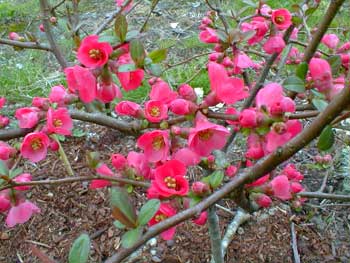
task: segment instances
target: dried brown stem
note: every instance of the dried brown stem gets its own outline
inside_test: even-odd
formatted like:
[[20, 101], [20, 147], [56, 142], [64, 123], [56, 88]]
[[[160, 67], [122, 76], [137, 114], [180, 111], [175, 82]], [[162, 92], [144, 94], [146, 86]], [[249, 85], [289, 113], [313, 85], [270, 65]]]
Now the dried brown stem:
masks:
[[301, 197], [311, 198], [326, 199], [344, 201], [350, 201], [350, 195], [344, 195], [332, 194], [316, 192], [301, 192], [297, 195]]

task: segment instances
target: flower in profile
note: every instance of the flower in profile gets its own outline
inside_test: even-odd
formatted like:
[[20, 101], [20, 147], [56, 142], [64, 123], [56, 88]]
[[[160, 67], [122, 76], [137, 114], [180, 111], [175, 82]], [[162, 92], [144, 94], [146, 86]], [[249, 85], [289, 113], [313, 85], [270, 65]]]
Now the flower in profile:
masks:
[[26, 222], [31, 218], [34, 213], [40, 213], [40, 208], [39, 208], [34, 204], [27, 200], [24, 200], [26, 201], [20, 203], [16, 206], [11, 207], [6, 218], [6, 223], [8, 227], [13, 227], [17, 224], [22, 224]]
[[81, 67], [77, 65], [73, 66], [75, 67], [69, 67], [64, 70], [67, 80], [69, 90], [73, 93], [78, 92], [79, 94], [79, 98], [85, 103], [89, 103], [93, 101], [96, 97], [97, 90], [96, 79], [95, 77], [89, 69]]
[[26, 158], [33, 162], [37, 162], [42, 160], [46, 158], [47, 153], [47, 149], [50, 143], [48, 136], [45, 133], [41, 132], [32, 132], [34, 133], [29, 133], [25, 136], [20, 149], [21, 155]]
[[149, 162], [155, 162], [162, 161], [166, 160], [169, 153], [169, 133], [166, 131], [159, 130], [155, 130], [150, 132], [145, 133], [138, 138], [137, 143], [138, 147], [140, 147], [144, 152], [145, 156]]
[[255, 200], [254, 201], [261, 207], [266, 208], [270, 206], [272, 202], [271, 198], [268, 195], [260, 193], [259, 194], [255, 194], [254, 197]]
[[4, 191], [0, 191], [0, 212], [5, 212], [11, 207], [11, 203], [9, 194], [9, 190], [2, 190]]
[[213, 28], [206, 27], [205, 29], [200, 32], [199, 37], [200, 41], [202, 41], [204, 43], [217, 43], [219, 42], [219, 38], [217, 37], [216, 30], [212, 29]]
[[160, 79], [159, 79], [152, 85], [151, 90], [149, 95], [151, 100], [161, 101], [167, 105], [175, 99], [176, 99], [178, 95], [176, 91], [171, 90], [170, 86], [164, 81]]
[[5, 161], [9, 159], [15, 152], [16, 154], [16, 149], [12, 147], [8, 144], [6, 142], [0, 141], [0, 160], [4, 160]]
[[229, 132], [225, 127], [210, 122], [201, 114], [197, 114], [195, 128], [191, 128], [188, 140], [188, 144], [189, 148], [201, 156], [207, 156], [214, 150], [221, 149], [225, 145]]
[[271, 54], [277, 53], [281, 53], [286, 45], [284, 40], [282, 36], [276, 35], [277, 36], [272, 36], [267, 40], [263, 46], [263, 49], [266, 53]]
[[134, 169], [134, 171], [136, 174], [136, 176], [141, 176], [145, 178], [145, 179], [149, 179], [151, 175], [151, 171], [149, 166], [149, 162], [148, 162], [146, 157], [145, 154], [141, 153], [136, 153], [138, 152], [130, 151], [127, 157], [127, 162], [129, 167]]
[[106, 64], [108, 60], [110, 55], [113, 51], [113, 49], [111, 45], [107, 42], [99, 42], [98, 39], [99, 37], [96, 35], [91, 35], [86, 37], [85, 37], [82, 41], [80, 46], [78, 50], [77, 57], [78, 59], [84, 66], [93, 68], [100, 67]]
[[0, 97], [0, 109], [2, 109], [6, 102], [6, 98], [4, 97]]
[[334, 49], [338, 46], [339, 42], [339, 39], [337, 35], [335, 34], [325, 34], [322, 39], [321, 42], [325, 45], [330, 49]]
[[292, 198], [290, 184], [287, 176], [284, 175], [280, 175], [273, 178], [270, 183], [273, 193], [274, 196], [282, 200], [288, 200]]
[[141, 107], [140, 105], [134, 102], [128, 101], [120, 101], [115, 107], [115, 112], [120, 115], [124, 115], [134, 117], [136, 118], [142, 116], [142, 112]]
[[47, 129], [49, 133], [53, 133], [63, 135], [71, 135], [71, 131], [73, 127], [73, 123], [69, 113], [67, 109], [65, 108], [59, 108], [56, 110], [55, 110], [51, 108], [47, 111]]
[[32, 128], [36, 126], [39, 120], [39, 109], [35, 107], [26, 107], [24, 108], [20, 108], [16, 110], [15, 117], [18, 119], [20, 128]]
[[[17, 183], [24, 183], [32, 181], [32, 175], [28, 173], [25, 173], [21, 174], [14, 178], [13, 181], [15, 181]], [[30, 189], [30, 186], [18, 186], [13, 188], [16, 190], [21, 191], [25, 191]]]
[[119, 154], [112, 154], [111, 158], [112, 164], [117, 171], [121, 171], [125, 168], [127, 164], [127, 160], [126, 159], [123, 155]]
[[145, 116], [147, 120], [153, 123], [157, 123], [162, 121], [163, 120], [168, 118], [168, 108], [166, 104], [160, 101], [159, 101], [150, 100], [145, 103]]
[[282, 30], [287, 29], [292, 23], [292, 17], [290, 13], [287, 9], [283, 8], [272, 11], [272, 16], [271, 16], [273, 24], [278, 28], [276, 29]]
[[253, 133], [251, 133], [248, 138], [247, 143], [247, 151], [245, 155], [246, 158], [251, 159], [257, 160], [263, 157], [264, 156], [264, 152], [262, 140], [257, 134]]
[[180, 149], [173, 154], [173, 159], [178, 160], [187, 166], [197, 165], [201, 160], [201, 157], [197, 153], [186, 147]]
[[313, 81], [314, 81], [314, 85], [320, 92], [324, 92], [330, 90], [332, 87], [332, 83], [333, 81], [331, 68], [329, 64], [326, 60], [318, 58], [312, 58], [309, 64], [310, 75]]
[[64, 106], [65, 104], [65, 99], [67, 95], [68, 95], [66, 90], [62, 85], [58, 85], [51, 88], [51, 91], [49, 95], [49, 101], [52, 103], [56, 103], [60, 106]]
[[202, 212], [197, 218], [193, 219], [192, 218], [192, 222], [196, 224], [196, 225], [200, 225], [200, 226], [204, 225], [207, 221], [207, 219], [208, 215], [206, 211]]
[[[159, 209], [153, 217], [149, 222], [149, 226], [152, 226], [166, 219], [175, 215], [176, 214], [176, 210], [168, 203], [162, 203]], [[160, 234], [163, 239], [166, 240], [171, 240], [175, 234], [176, 228], [175, 226], [164, 231]]]
[[[95, 179], [97, 180], [92, 180], [90, 185], [90, 189], [96, 189], [105, 187], [111, 185], [111, 182], [107, 180], [99, 179]], [[115, 175], [114, 174], [109, 168], [106, 164], [102, 164], [97, 168], [96, 169], [96, 173], [103, 176], [107, 176], [111, 177]]]
[[185, 180], [186, 169], [185, 165], [179, 161], [175, 160], [171, 160], [166, 162], [162, 165], [156, 168], [154, 172], [154, 181], [153, 179], [151, 185], [148, 191], [148, 198], [168, 198], [174, 196], [187, 196], [189, 189], [189, 184], [186, 178]]
[[245, 23], [247, 22], [242, 23], [241, 28], [242, 32], [255, 31], [255, 35], [254, 35], [248, 40], [248, 44], [251, 45], [258, 43], [263, 40], [265, 35], [267, 32], [269, 28], [269, 27], [268, 23], [266, 19], [260, 16], [256, 16], [258, 17], [254, 17], [250, 23]]
[[[140, 69], [136, 69], [132, 71], [123, 72], [119, 71], [118, 67], [118, 71], [116, 73], [119, 80], [122, 88], [126, 91], [134, 90], [138, 88], [141, 85], [144, 78], [144, 70]], [[123, 55], [118, 58], [117, 64], [120, 68], [120, 66], [133, 63], [130, 53], [128, 53]]]
[[176, 99], [172, 101], [169, 106], [170, 111], [177, 115], [184, 115], [193, 114], [198, 108], [198, 106], [191, 101], [190, 101], [183, 99]]
[[99, 100], [103, 103], [108, 103], [112, 102], [115, 98], [122, 98], [122, 94], [119, 88], [115, 83], [111, 82], [110, 83], [104, 82], [100, 82], [97, 86], [97, 92], [96, 96], [98, 100]]

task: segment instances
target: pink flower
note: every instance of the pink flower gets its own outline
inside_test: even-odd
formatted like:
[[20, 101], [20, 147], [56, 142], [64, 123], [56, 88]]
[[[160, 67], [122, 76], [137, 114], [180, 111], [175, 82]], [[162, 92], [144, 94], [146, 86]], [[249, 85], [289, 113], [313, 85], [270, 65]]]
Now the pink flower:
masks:
[[348, 42], [344, 43], [339, 49], [338, 47], [337, 53], [340, 53], [345, 52], [349, 50], [350, 50], [350, 42]]
[[272, 11], [271, 7], [266, 4], [263, 4], [260, 9], [259, 12], [260, 10], [260, 14], [262, 14], [262, 15], [270, 17], [272, 13]]
[[12, 227], [16, 225], [17, 224], [22, 224], [28, 221], [34, 213], [40, 213], [40, 209], [34, 204], [27, 200], [15, 206], [10, 209], [6, 219], [6, 223], [8, 227]]
[[34, 97], [32, 101], [32, 106], [35, 107], [36, 107], [40, 109], [47, 110], [49, 106], [49, 100], [48, 98]]
[[198, 108], [198, 106], [192, 102], [187, 100], [181, 99], [174, 99], [170, 104], [170, 109], [174, 114], [181, 115], [186, 115], [195, 113], [195, 112]]
[[273, 152], [274, 150], [283, 145], [293, 138], [299, 133], [302, 131], [302, 125], [300, 121], [298, 120], [290, 120], [285, 123], [285, 128], [284, 126], [283, 130], [277, 131], [275, 129], [271, 129], [271, 130], [266, 136], [266, 151], [269, 153]]
[[242, 79], [236, 78], [229, 78], [224, 66], [214, 62], [209, 62], [208, 66], [208, 70], [211, 89], [221, 101], [228, 104], [232, 104], [238, 101], [247, 97], [249, 93], [245, 89], [244, 83]]
[[65, 108], [59, 108], [56, 110], [55, 110], [51, 108], [47, 111], [47, 128], [49, 133], [54, 133], [62, 135], [71, 135], [71, 131], [73, 127], [73, 123], [69, 113], [67, 109]]
[[203, 212], [199, 215], [200, 216], [194, 219], [192, 219], [193, 223], [197, 224], [195, 225], [199, 225], [201, 226], [206, 224], [207, 220], [207, 212], [205, 211]]
[[231, 177], [235, 176], [238, 170], [238, 168], [237, 167], [233, 165], [229, 165], [226, 169], [225, 171], [225, 175], [229, 177]]
[[141, 148], [144, 151], [145, 155], [149, 162], [155, 162], [162, 161], [166, 160], [169, 153], [169, 133], [166, 131], [159, 130], [155, 130], [150, 132], [145, 133], [138, 138], [137, 142], [137, 146]]
[[[144, 71], [141, 69], [137, 69], [133, 71], [123, 72], [117, 72], [117, 76], [120, 82], [123, 89], [127, 91], [134, 90], [138, 88], [141, 85], [144, 78]], [[119, 57], [117, 63], [118, 66], [129, 64], [133, 63], [132, 58], [131, 60], [130, 52]]]
[[41, 32], [45, 32], [45, 29], [43, 24], [41, 24], [39, 25], [39, 29]]
[[[90, 185], [90, 189], [94, 189], [103, 188], [111, 185], [111, 182], [107, 180], [99, 179], [95, 180], [92, 180]], [[113, 177], [114, 175], [114, 173], [110, 170], [106, 164], [102, 164], [96, 169], [96, 173], [100, 175], [105, 176]]]
[[141, 108], [139, 104], [129, 101], [122, 101], [116, 105], [115, 108], [115, 112], [119, 114], [120, 115], [125, 115], [137, 118], [138, 116], [139, 118], [142, 114]]
[[339, 39], [337, 35], [333, 34], [325, 34], [322, 39], [321, 42], [325, 45], [330, 49], [334, 49], [338, 46], [339, 42]]
[[5, 190], [4, 190], [0, 192], [0, 213], [5, 212], [11, 207], [11, 203], [9, 193], [9, 191]]
[[96, 97], [97, 90], [96, 85], [96, 79], [89, 69], [81, 67], [76, 65], [77, 66], [66, 68], [64, 71], [66, 75], [69, 90], [74, 94], [77, 90], [79, 93], [79, 97], [83, 102], [88, 103], [93, 101]]
[[122, 171], [125, 167], [127, 165], [127, 161], [125, 157], [123, 155], [119, 154], [113, 154], [111, 157], [112, 164], [117, 171]]
[[127, 157], [127, 162], [129, 166], [133, 168], [136, 174], [136, 176], [141, 176], [147, 179], [150, 177], [150, 169], [149, 164], [145, 155], [146, 154], [140, 153], [136, 153], [138, 152], [130, 151]]
[[24, 108], [20, 108], [16, 110], [15, 117], [18, 119], [20, 128], [32, 128], [36, 126], [39, 120], [39, 111], [37, 108], [33, 107], [28, 107]]
[[251, 184], [247, 184], [244, 186], [248, 188], [257, 187], [263, 185], [269, 180], [270, 176], [271, 175], [267, 174], [263, 176], [258, 179], [252, 183]]
[[286, 112], [295, 112], [295, 103], [291, 98], [283, 96], [283, 88], [277, 83], [269, 83], [257, 93], [256, 100], [256, 106], [261, 109], [264, 107], [270, 114], [274, 116], [278, 116]]
[[342, 91], [345, 86], [345, 78], [342, 76], [339, 77], [333, 80], [333, 85], [330, 90], [326, 93], [326, 98], [330, 101], [338, 94]]
[[97, 93], [96, 97], [103, 103], [107, 103], [111, 102], [116, 98], [122, 98], [122, 94], [119, 88], [116, 84], [112, 82], [111, 83], [99, 82], [97, 86]]
[[25, 136], [23, 141], [21, 145], [20, 151], [23, 157], [27, 158], [31, 161], [33, 162], [37, 162], [46, 158], [47, 152], [47, 148], [49, 145], [49, 139], [48, 137], [45, 133], [41, 132], [32, 132], [34, 133], [29, 133]]
[[281, 36], [271, 36], [265, 43], [263, 46], [263, 50], [267, 53], [270, 54], [277, 53], [281, 53], [286, 45], [285, 42]]
[[178, 89], [179, 96], [186, 100], [193, 101], [191, 102], [196, 102], [197, 98], [197, 96], [194, 90], [190, 85], [186, 84], [181, 84]]
[[185, 165], [179, 161], [175, 160], [170, 160], [155, 169], [154, 176], [155, 177], [151, 184], [150, 188], [148, 190], [148, 198], [168, 198], [174, 196], [187, 196], [189, 189], [189, 184], [186, 178], [185, 180], [186, 169]]
[[290, 185], [292, 194], [293, 193], [298, 193], [304, 190], [304, 187], [298, 182], [291, 182]]
[[0, 109], [2, 109], [6, 102], [6, 98], [4, 97], [0, 97]]
[[10, 32], [9, 35], [9, 39], [11, 40], [20, 41], [20, 36], [15, 32]]
[[270, 206], [272, 202], [271, 198], [268, 196], [264, 194], [257, 194], [257, 196], [255, 198], [255, 202], [261, 207], [266, 208]]
[[[126, 0], [115, 0], [116, 4], [118, 7], [122, 7], [124, 6], [126, 2], [129, 2]], [[127, 12], [131, 10], [133, 3], [133, 1], [130, 1], [130, 2], [124, 9], [125, 12]]]
[[240, 52], [236, 52], [235, 56], [233, 61], [234, 67], [241, 69], [244, 69], [252, 67], [254, 64], [250, 57], [246, 55], [246, 53], [239, 51]]
[[202, 41], [204, 43], [218, 43], [219, 41], [215, 30], [211, 28], [207, 27], [202, 31], [200, 32], [199, 37], [200, 41]]
[[271, 180], [270, 184], [273, 191], [273, 195], [278, 198], [282, 200], [288, 200], [292, 198], [291, 193], [290, 184], [288, 179], [287, 176], [282, 175], [278, 175], [280, 176], [277, 176]]
[[206, 194], [210, 193], [210, 189], [209, 185], [205, 183], [200, 181], [197, 181], [192, 184], [191, 189], [194, 194], [200, 196], [206, 195]]
[[106, 64], [108, 60], [110, 55], [113, 51], [113, 49], [111, 45], [107, 42], [98, 42], [98, 38], [100, 38], [96, 35], [91, 35], [86, 37], [85, 37], [82, 41], [80, 46], [78, 50], [77, 57], [78, 59], [84, 66], [93, 68], [100, 67]]
[[[176, 210], [168, 203], [162, 203], [159, 209], [154, 216], [149, 222], [149, 226], [152, 226], [166, 219], [175, 215], [176, 214]], [[171, 240], [175, 234], [176, 228], [175, 226], [164, 231], [160, 234], [163, 239], [166, 240]]]
[[239, 120], [239, 113], [235, 108], [231, 107], [227, 107], [225, 113], [225, 114], [230, 115], [236, 116], [236, 120], [226, 120], [227, 123], [231, 125], [238, 125], [239, 123], [238, 118]]
[[[28, 173], [24, 173], [20, 175], [19, 174], [16, 178], [12, 179], [17, 183], [24, 183], [32, 181], [32, 175]], [[30, 186], [18, 186], [13, 188], [16, 190], [21, 191], [25, 191], [30, 189]]]
[[65, 104], [65, 97], [68, 95], [66, 90], [62, 85], [58, 85], [51, 88], [51, 91], [49, 95], [49, 99], [51, 103], [56, 103], [60, 106], [64, 106]]
[[229, 136], [229, 131], [225, 127], [209, 122], [202, 114], [197, 114], [195, 128], [191, 129], [188, 140], [188, 144], [189, 148], [201, 156], [208, 156], [213, 150], [220, 149], [225, 145], [227, 137]]
[[321, 92], [327, 91], [327, 90], [331, 89], [333, 80], [332, 77], [332, 73], [331, 68], [329, 64], [326, 60], [318, 58], [312, 58], [309, 64], [310, 75], [314, 82], [314, 86]]
[[241, 27], [242, 31], [243, 32], [254, 31], [256, 32], [255, 35], [248, 40], [248, 44], [251, 45], [258, 43], [263, 39], [269, 28], [269, 26], [265, 18], [258, 16], [259, 17], [254, 17], [250, 23], [242, 23]]
[[261, 114], [256, 111], [256, 110], [252, 108], [250, 109], [246, 109], [241, 112], [239, 116], [239, 123], [241, 127], [248, 128], [254, 128], [258, 126], [260, 124]]
[[287, 9], [282, 8], [280, 9], [274, 10], [272, 13], [272, 21], [276, 27], [280, 30], [283, 30], [288, 28], [292, 23], [291, 18], [292, 20], [292, 17], [290, 13]]
[[173, 155], [173, 159], [181, 162], [187, 166], [191, 166], [196, 165], [201, 161], [201, 157], [196, 153], [195, 152], [188, 148], [181, 148], [174, 154]]
[[151, 100], [161, 101], [162, 102], [166, 104], [168, 104], [178, 97], [176, 96], [178, 96], [177, 92], [171, 90], [170, 86], [166, 82], [162, 80], [158, 80], [153, 84], [149, 95]]
[[251, 133], [248, 138], [247, 143], [247, 151], [245, 155], [246, 158], [251, 159], [257, 160], [263, 157], [264, 155], [264, 151], [262, 141], [259, 136], [253, 133]]
[[0, 115], [0, 128], [4, 128], [5, 127], [9, 124], [10, 120], [8, 117]]
[[294, 164], [289, 164], [283, 169], [284, 170], [280, 173], [287, 176], [289, 180], [294, 181], [300, 181], [304, 179], [303, 173], [302, 175], [299, 171], [298, 172]]
[[145, 116], [147, 120], [153, 123], [157, 123], [162, 121], [163, 120], [168, 118], [168, 114], [167, 113], [168, 109], [167, 105], [160, 101], [159, 101], [150, 100], [145, 103]]
[[4, 160], [5, 161], [9, 159], [15, 152], [16, 154], [16, 149], [7, 144], [7, 143], [0, 141], [0, 160]]

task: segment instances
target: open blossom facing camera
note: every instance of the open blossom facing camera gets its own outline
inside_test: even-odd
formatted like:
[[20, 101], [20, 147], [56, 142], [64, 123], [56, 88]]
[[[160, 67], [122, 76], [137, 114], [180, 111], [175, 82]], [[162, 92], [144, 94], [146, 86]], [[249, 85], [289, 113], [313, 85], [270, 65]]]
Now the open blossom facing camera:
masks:
[[169, 135], [167, 131], [156, 130], [149, 132], [145, 133], [138, 138], [137, 143], [138, 147], [139, 147], [144, 151], [145, 155], [149, 162], [155, 162], [162, 161], [166, 160], [168, 155], [169, 155]]
[[290, 13], [287, 9], [282, 8], [280, 9], [274, 10], [272, 13], [272, 21], [277, 28], [277, 29], [282, 30], [287, 29], [292, 23], [292, 17]]
[[47, 153], [47, 149], [49, 145], [50, 142], [48, 137], [45, 133], [41, 132], [34, 132], [26, 135], [21, 145], [20, 151], [22, 155], [22, 156], [28, 159], [33, 162], [37, 162], [42, 160], [46, 158]]
[[[153, 217], [149, 222], [149, 226], [152, 226], [168, 218], [173, 216], [177, 213], [175, 209], [168, 203], [162, 203], [159, 209]], [[163, 239], [166, 240], [171, 240], [175, 234], [176, 228], [177, 227], [172, 227], [164, 231], [160, 234]]]

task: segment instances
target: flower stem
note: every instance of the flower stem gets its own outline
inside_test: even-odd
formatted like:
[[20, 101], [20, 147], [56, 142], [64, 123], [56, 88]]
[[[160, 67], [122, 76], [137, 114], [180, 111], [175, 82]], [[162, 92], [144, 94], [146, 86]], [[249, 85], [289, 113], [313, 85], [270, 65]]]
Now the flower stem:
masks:
[[69, 175], [70, 176], [74, 176], [74, 172], [69, 161], [65, 152], [57, 136], [55, 135], [56, 134], [52, 135], [52, 138], [58, 143], [59, 147], [58, 151], [61, 158]]

